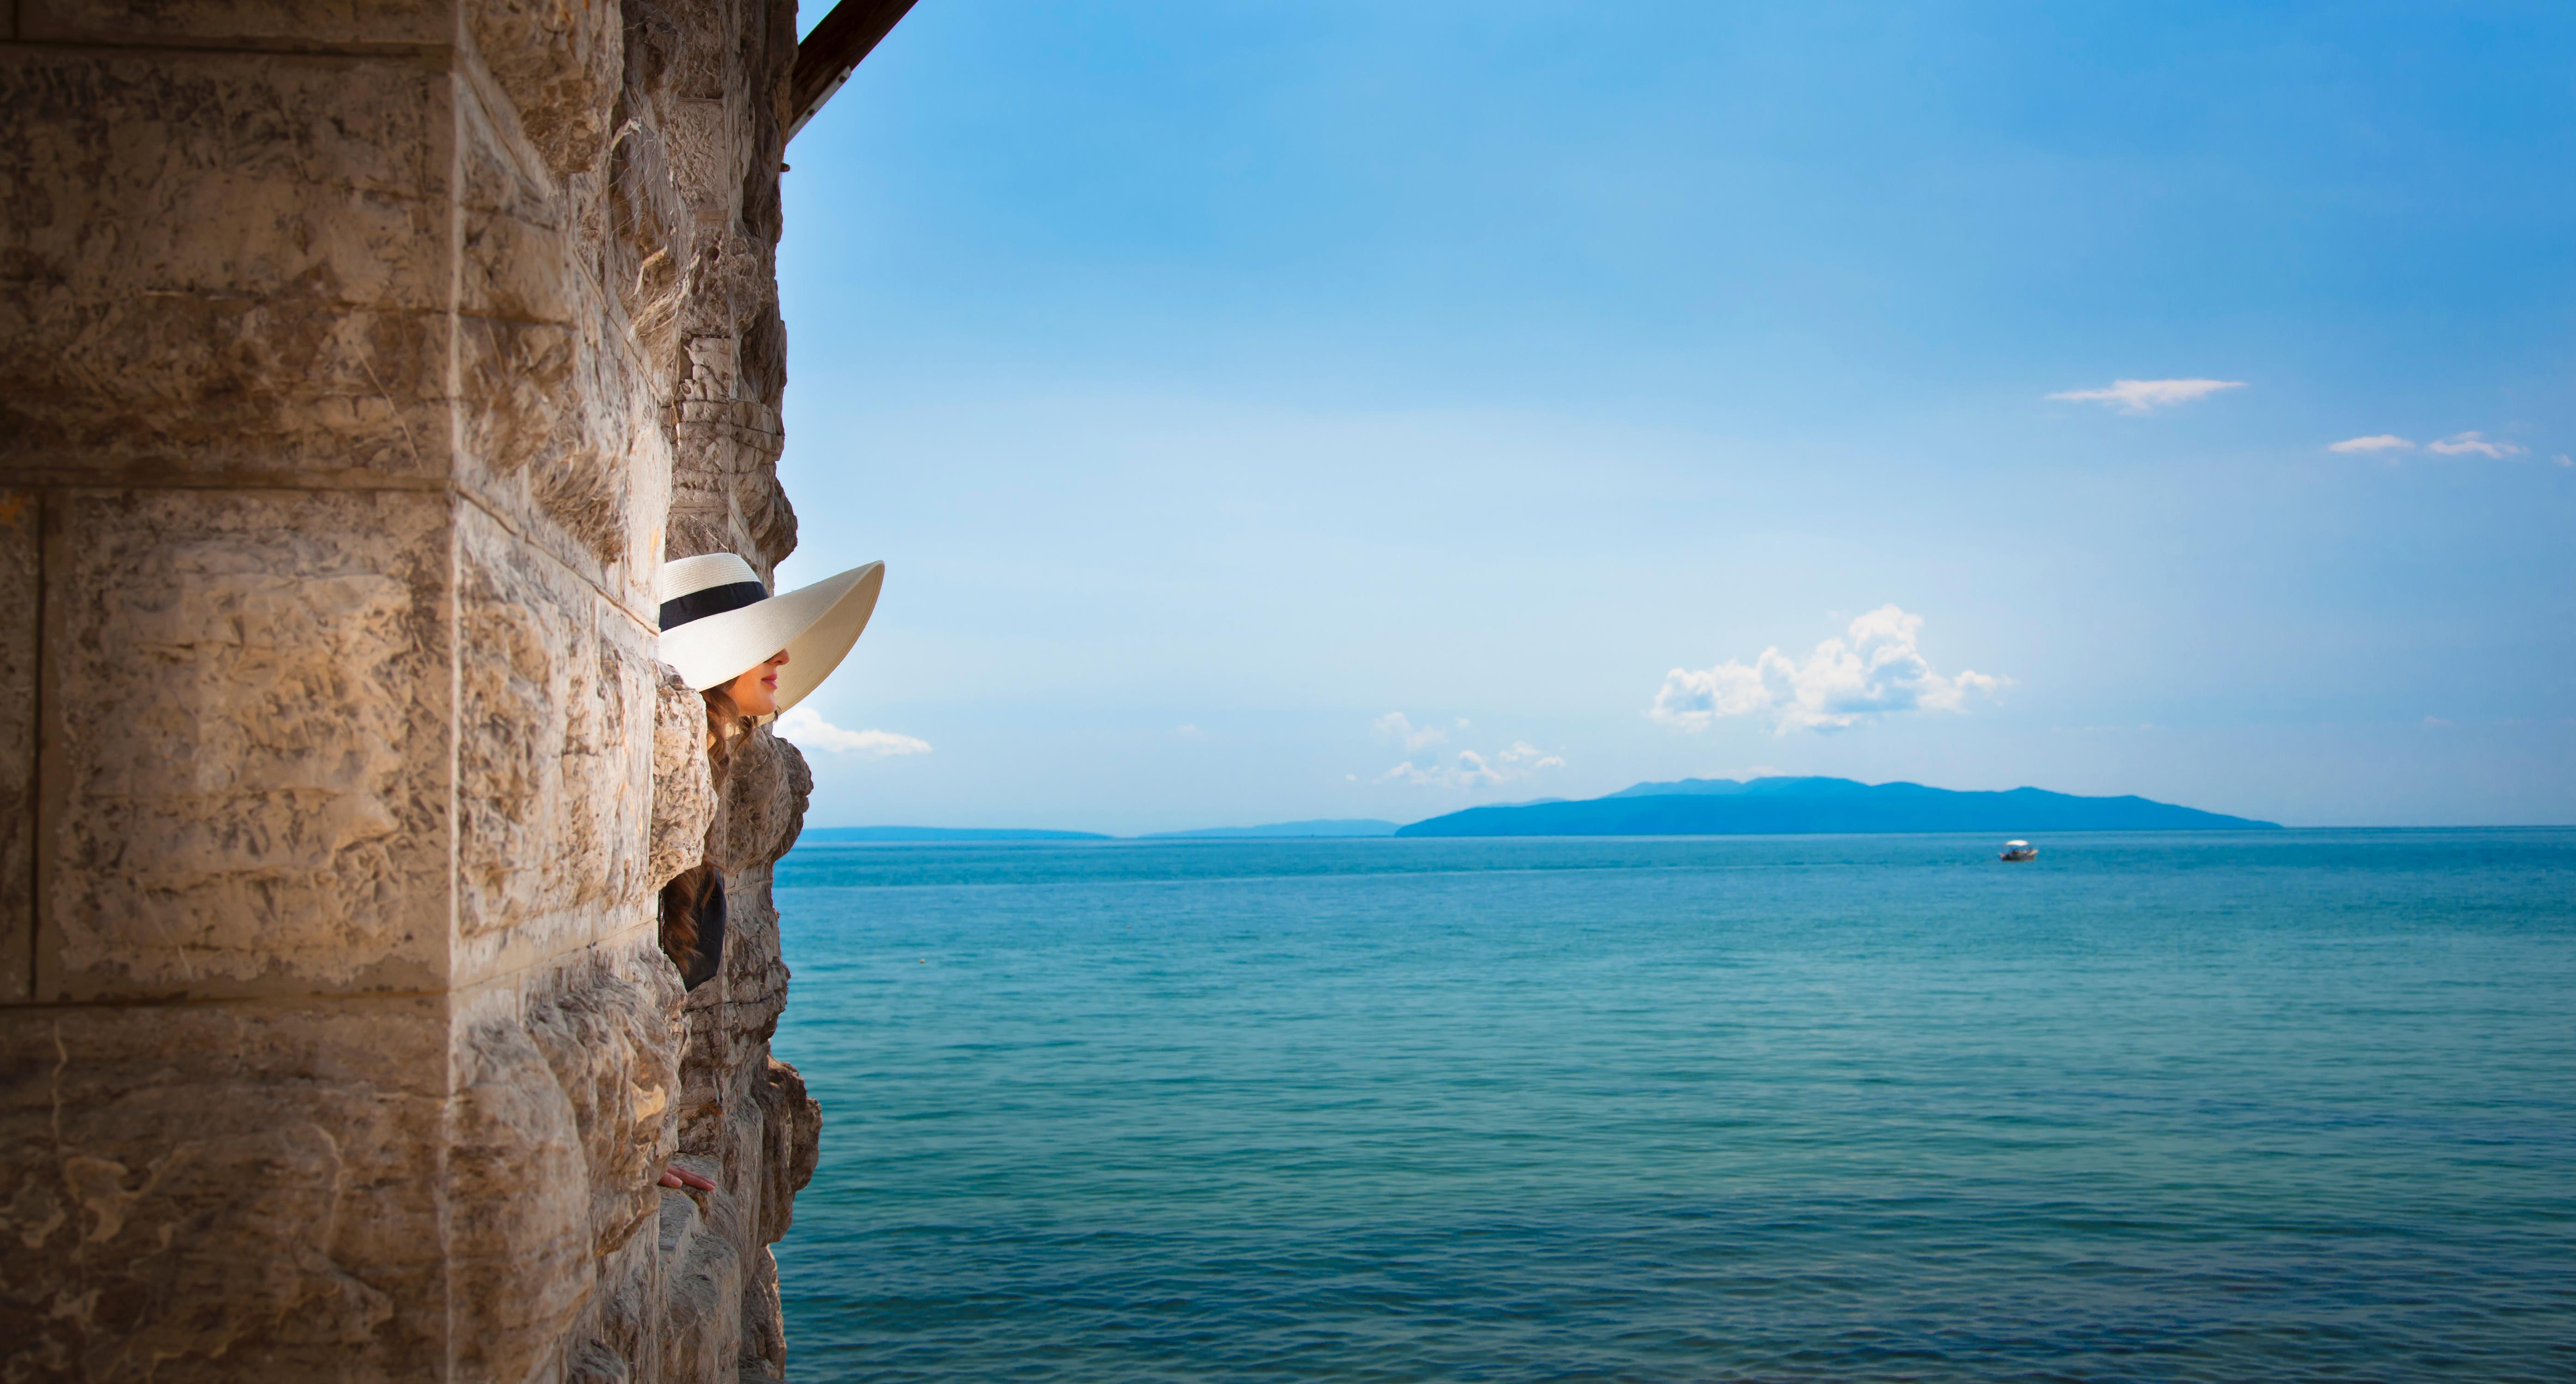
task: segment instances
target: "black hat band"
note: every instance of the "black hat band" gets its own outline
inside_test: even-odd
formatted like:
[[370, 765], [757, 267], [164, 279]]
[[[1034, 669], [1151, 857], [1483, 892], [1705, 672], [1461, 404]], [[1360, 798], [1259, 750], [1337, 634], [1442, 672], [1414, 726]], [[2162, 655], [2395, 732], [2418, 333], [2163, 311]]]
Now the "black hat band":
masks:
[[663, 602], [659, 609], [660, 628], [665, 633], [696, 620], [746, 607], [769, 598], [768, 589], [759, 581], [747, 581], [705, 588]]

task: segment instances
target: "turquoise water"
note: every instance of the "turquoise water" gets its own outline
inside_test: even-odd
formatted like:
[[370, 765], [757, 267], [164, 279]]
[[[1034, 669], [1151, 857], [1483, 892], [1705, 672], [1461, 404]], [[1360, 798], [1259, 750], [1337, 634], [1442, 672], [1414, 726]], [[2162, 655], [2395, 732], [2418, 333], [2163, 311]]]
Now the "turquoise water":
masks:
[[813, 846], [780, 868], [794, 999], [775, 1044], [826, 1105], [822, 1166], [779, 1250], [795, 1375], [810, 1380], [2576, 1379], [2576, 830], [2059, 836], [2033, 865], [1999, 865], [1986, 838], [1912, 837]]

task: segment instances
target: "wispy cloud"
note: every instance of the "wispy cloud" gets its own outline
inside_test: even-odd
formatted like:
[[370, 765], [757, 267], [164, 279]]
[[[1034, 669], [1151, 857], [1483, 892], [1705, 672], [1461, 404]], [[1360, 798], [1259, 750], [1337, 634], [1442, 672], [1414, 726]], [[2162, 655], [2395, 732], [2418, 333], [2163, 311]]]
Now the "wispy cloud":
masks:
[[1964, 711], [1970, 696], [1991, 694], [2010, 680], [1963, 670], [1952, 677], [1936, 673], [1917, 647], [1923, 619], [1889, 604], [1853, 620], [1844, 638], [1824, 640], [1803, 663], [1769, 647], [1751, 664], [1731, 660], [1706, 669], [1671, 669], [1647, 714], [1654, 720], [1683, 730], [1700, 731], [1727, 717], [1746, 716], [1770, 718], [1775, 735], [1801, 729], [1834, 732], [1895, 712], [1919, 710]]
[[1419, 765], [1407, 759], [1378, 777], [1376, 782], [1398, 782], [1416, 786], [1459, 788], [1488, 787], [1525, 779], [1543, 770], [1565, 766], [1560, 756], [1548, 754], [1523, 741], [1517, 741], [1490, 758], [1471, 750], [1460, 750], [1451, 761], [1431, 760]]
[[[1400, 742], [1407, 753], [1417, 753], [1427, 746], [1443, 742], [1447, 739], [1447, 732], [1438, 728], [1414, 726], [1400, 710], [1380, 716], [1372, 723], [1374, 731], [1382, 738]], [[1466, 724], [1462, 719], [1459, 724], [1462, 728]]]
[[779, 716], [774, 731], [805, 748], [878, 757], [888, 757], [930, 753], [933, 747], [927, 742], [914, 737], [877, 729], [849, 730], [830, 724], [808, 706], [798, 706]]
[[[1445, 730], [1415, 726], [1402, 712], [1391, 712], [1374, 720], [1371, 727], [1381, 738], [1400, 741], [1410, 756], [1374, 779], [1378, 783], [1396, 782], [1425, 787], [1481, 788], [1524, 779], [1542, 771], [1564, 766], [1564, 759], [1518, 739], [1490, 756], [1467, 748], [1446, 757], [1420, 758], [1420, 751], [1448, 739]], [[1455, 726], [1463, 730], [1470, 723], [1458, 717]]]
[[[2527, 448], [2514, 443], [2488, 439], [2481, 431], [2460, 432], [2424, 445], [2423, 450], [2442, 456], [2481, 456], [2493, 459], [2508, 459], [2529, 454]], [[2355, 437], [2329, 444], [2328, 451], [2347, 454], [2394, 453], [2416, 450], [2418, 444], [2409, 439], [2390, 434]], [[2399, 457], [2390, 455], [2390, 464], [2395, 465]], [[2562, 456], [2559, 460], [2561, 465], [2571, 464]]]
[[1524, 741], [1516, 741], [1497, 756], [1497, 763], [1507, 766], [1519, 764], [1531, 771], [1564, 766], [1565, 760], [1558, 756], [1547, 754]]
[[2441, 455], [2482, 455], [2492, 459], [2503, 459], [2525, 454], [2526, 448], [2512, 443], [2488, 441], [2479, 431], [2463, 431], [2445, 439], [2428, 444], [2428, 450]]
[[2246, 387], [2246, 382], [2199, 378], [2153, 380], [2119, 379], [2106, 388], [2057, 392], [2046, 397], [2056, 400], [2102, 403], [2128, 413], [2140, 414], [2193, 401], [2221, 391]]

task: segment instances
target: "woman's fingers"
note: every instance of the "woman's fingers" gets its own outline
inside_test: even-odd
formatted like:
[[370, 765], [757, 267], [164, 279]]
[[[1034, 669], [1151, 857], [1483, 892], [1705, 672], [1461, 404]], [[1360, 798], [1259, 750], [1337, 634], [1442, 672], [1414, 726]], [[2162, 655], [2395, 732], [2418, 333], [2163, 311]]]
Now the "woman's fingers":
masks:
[[658, 1185], [668, 1188], [679, 1189], [684, 1189], [686, 1184], [682, 1182], [678, 1174], [672, 1171], [665, 1171], [658, 1180]]
[[703, 1191], [715, 1191], [717, 1186], [714, 1182], [684, 1169], [674, 1166], [664, 1173], [661, 1185], [679, 1187], [683, 1186]]

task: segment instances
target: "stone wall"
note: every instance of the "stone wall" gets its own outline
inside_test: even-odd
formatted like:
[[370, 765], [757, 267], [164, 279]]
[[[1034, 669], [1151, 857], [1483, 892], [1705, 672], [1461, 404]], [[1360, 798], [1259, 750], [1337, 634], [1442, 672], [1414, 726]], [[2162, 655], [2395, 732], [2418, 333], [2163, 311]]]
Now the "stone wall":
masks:
[[[794, 518], [774, 478], [785, 357], [773, 276], [782, 100], [795, 37], [793, 0], [0, 0], [0, 548], [0, 1232], [0, 1380], [703, 1380], [776, 1377], [784, 1362], [771, 1243], [813, 1163], [819, 1113], [767, 1046], [785, 996], [768, 869], [793, 841], [809, 781], [793, 747], [763, 735], [739, 760], [711, 835], [738, 910], [723, 976], [685, 998], [654, 944], [654, 891], [685, 857], [689, 695], [665, 695], [650, 578], [660, 558], [732, 547], [766, 573], [794, 546]], [[713, 1195], [656, 1188], [672, 1157], [720, 1182]]]

